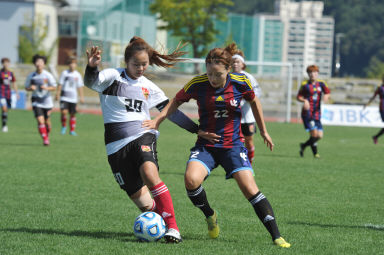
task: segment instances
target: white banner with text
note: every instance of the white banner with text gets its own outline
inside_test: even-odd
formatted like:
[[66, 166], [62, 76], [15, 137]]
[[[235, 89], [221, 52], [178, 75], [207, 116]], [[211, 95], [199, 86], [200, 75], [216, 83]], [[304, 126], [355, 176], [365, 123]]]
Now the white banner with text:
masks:
[[353, 126], [368, 127], [384, 127], [384, 123], [381, 118], [378, 106], [374, 107], [374, 106], [367, 107], [363, 110], [363, 106], [351, 105], [336, 105], [322, 104], [321, 113], [322, 111], [321, 120], [322, 124], [327, 125]]

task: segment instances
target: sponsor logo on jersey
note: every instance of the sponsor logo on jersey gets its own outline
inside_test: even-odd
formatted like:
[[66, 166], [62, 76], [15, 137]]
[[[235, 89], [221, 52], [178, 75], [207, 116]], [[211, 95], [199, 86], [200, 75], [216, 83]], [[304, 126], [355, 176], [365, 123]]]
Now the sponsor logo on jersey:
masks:
[[149, 94], [149, 90], [146, 88], [142, 87], [142, 92], [146, 100], [147, 98], [148, 100]]
[[224, 101], [223, 97], [221, 95], [217, 97], [216, 100], [217, 101], [221, 102]]
[[141, 145], [141, 150], [144, 152], [151, 152], [151, 150], [150, 146], [145, 145]]
[[171, 214], [164, 211], [162, 214], [162, 217], [165, 218], [172, 216]]
[[236, 107], [237, 107], [238, 102], [236, 101], [238, 100], [233, 99], [231, 100], [230, 101], [231, 106]]

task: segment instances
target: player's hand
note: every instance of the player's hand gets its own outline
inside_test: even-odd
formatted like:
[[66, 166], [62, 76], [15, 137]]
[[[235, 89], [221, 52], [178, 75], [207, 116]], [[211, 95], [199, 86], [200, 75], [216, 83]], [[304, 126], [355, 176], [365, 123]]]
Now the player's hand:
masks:
[[85, 101], [84, 98], [80, 98], [80, 103], [83, 104], [84, 104]]
[[47, 90], [49, 88], [45, 85], [43, 85], [39, 88], [42, 90]]
[[264, 141], [264, 145], [265, 143], [269, 149], [270, 148], [271, 151], [273, 151], [274, 145], [272, 139], [267, 132], [260, 132], [261, 135]]
[[98, 46], [92, 46], [89, 52], [88, 49], [86, 52], [88, 61], [88, 65], [91, 67], [96, 67], [100, 64], [101, 60], [101, 50], [98, 49]]
[[304, 109], [305, 110], [309, 110], [310, 109], [310, 105], [308, 100], [304, 100], [303, 110]]
[[38, 88], [37, 87], [36, 85], [30, 85], [29, 89], [30, 87], [30, 90], [34, 91]]
[[157, 119], [152, 119], [154, 120], [144, 120], [142, 123], [142, 127], [146, 128], [147, 130], [150, 129], [154, 129], [158, 130], [159, 126], [159, 123], [155, 120]]
[[207, 132], [202, 130], [199, 130], [198, 132], [198, 136], [204, 139], [209, 141], [209, 142], [213, 144], [218, 143], [220, 138], [221, 138], [220, 136], [214, 133]]

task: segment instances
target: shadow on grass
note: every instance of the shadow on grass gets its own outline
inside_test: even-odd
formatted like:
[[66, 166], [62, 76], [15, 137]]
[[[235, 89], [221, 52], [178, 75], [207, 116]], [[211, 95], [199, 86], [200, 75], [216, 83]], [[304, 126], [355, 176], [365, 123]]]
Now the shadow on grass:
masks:
[[366, 225], [350, 225], [332, 224], [322, 224], [318, 223], [300, 222], [288, 222], [288, 224], [295, 225], [301, 225], [313, 227], [333, 228], [341, 228], [360, 229], [370, 229], [378, 231], [384, 231], [384, 225], [364, 224]]
[[12, 232], [23, 233], [38, 234], [57, 235], [61, 235], [73, 237], [85, 237], [99, 239], [110, 239], [119, 240], [125, 242], [140, 242], [135, 238], [133, 233], [117, 232], [95, 231], [81, 231], [83, 230], [68, 231], [49, 229], [33, 229], [23, 227], [25, 228], [8, 228], [0, 229], [0, 231], [5, 232]]

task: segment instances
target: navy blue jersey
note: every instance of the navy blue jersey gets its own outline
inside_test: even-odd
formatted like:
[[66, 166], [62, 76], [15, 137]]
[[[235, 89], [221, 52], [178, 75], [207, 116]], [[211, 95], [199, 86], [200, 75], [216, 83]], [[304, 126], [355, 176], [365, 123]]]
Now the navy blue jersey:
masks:
[[221, 136], [220, 141], [215, 144], [211, 144], [206, 140], [199, 137], [196, 143], [204, 146], [222, 148], [230, 148], [243, 145], [243, 136], [241, 132], [241, 110], [240, 103], [242, 98], [248, 101], [254, 100], [255, 95], [250, 83], [244, 74], [234, 73], [229, 73], [224, 88], [215, 88], [210, 85], [207, 74], [201, 75], [194, 78], [179, 91], [176, 96], [176, 100], [182, 102], [188, 102], [191, 98], [197, 101], [199, 117], [199, 129], [207, 132], [211, 132]]

